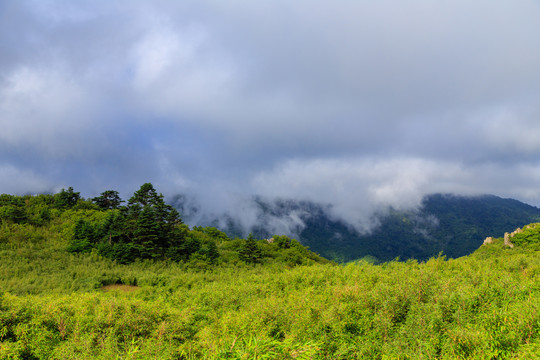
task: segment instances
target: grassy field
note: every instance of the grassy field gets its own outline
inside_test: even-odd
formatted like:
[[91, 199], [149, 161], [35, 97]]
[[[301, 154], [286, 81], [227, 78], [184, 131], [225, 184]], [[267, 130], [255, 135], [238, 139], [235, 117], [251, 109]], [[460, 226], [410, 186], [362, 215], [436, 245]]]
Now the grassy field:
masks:
[[362, 263], [341, 266], [323, 265], [299, 266], [288, 269], [278, 266], [217, 267], [205, 270], [191, 270], [182, 265], [147, 261], [122, 266], [90, 255], [61, 255], [61, 249], [12, 248], [1, 251], [0, 343], [0, 357], [18, 359], [70, 359], [93, 358], [143, 359], [148, 358], [179, 359], [213, 358], [249, 359], [278, 358], [305, 359], [494, 358], [535, 358], [540, 350], [540, 286], [538, 281], [540, 262], [534, 254], [517, 250], [482, 251], [472, 256], [449, 261], [439, 258], [424, 262], [392, 262], [381, 265]]
[[[504, 248], [502, 238], [469, 256], [450, 260], [440, 257], [424, 261], [390, 262], [378, 265], [362, 262], [340, 265], [310, 261], [300, 264], [271, 260], [251, 265], [233, 258], [213, 264], [201, 260], [181, 262], [161, 260], [138, 260], [129, 264], [121, 264], [102, 256], [95, 250], [84, 253], [67, 252], [73, 228], [73, 213], [54, 215], [47, 226], [3, 222], [0, 231], [0, 359], [464, 359], [536, 359], [540, 353], [540, 261], [534, 244], [538, 239], [538, 228], [533, 228], [515, 238], [519, 244], [512, 249]], [[217, 246], [226, 258], [228, 240]]]

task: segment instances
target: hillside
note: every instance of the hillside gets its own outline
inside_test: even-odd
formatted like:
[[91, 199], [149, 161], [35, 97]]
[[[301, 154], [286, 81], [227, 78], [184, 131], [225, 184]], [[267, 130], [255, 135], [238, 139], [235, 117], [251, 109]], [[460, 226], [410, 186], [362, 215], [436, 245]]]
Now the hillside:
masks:
[[[491, 195], [469, 197], [444, 194], [433, 194], [424, 198], [420, 207], [413, 210], [400, 210], [390, 209], [386, 212], [374, 215], [373, 221], [379, 224], [370, 234], [360, 234], [348, 224], [330, 215], [327, 206], [304, 201], [280, 200], [271, 201], [258, 198], [253, 200], [257, 210], [257, 225], [249, 230], [260, 237], [270, 236], [273, 223], [291, 223], [291, 218], [298, 219], [294, 226], [285, 227], [288, 235], [296, 238], [315, 252], [329, 259], [345, 262], [367, 257], [374, 261], [388, 261], [396, 258], [425, 260], [440, 253], [452, 258], [463, 256], [471, 253], [481, 245], [486, 236], [502, 236], [505, 231], [516, 228], [525, 223], [540, 221], [540, 209], [512, 199], [505, 199]], [[239, 220], [231, 217], [221, 229], [229, 234], [242, 234]], [[187, 219], [194, 218], [192, 209], [185, 209], [182, 201], [184, 197], [177, 197], [173, 203], [181, 212], [188, 214]], [[206, 219], [202, 222], [214, 226], [219, 223], [216, 219]]]
[[44, 237], [43, 233], [65, 244], [65, 250], [73, 254], [91, 253], [124, 264], [145, 260], [158, 260], [181, 263], [196, 267], [205, 267], [218, 264], [258, 264], [275, 262], [291, 266], [302, 264], [323, 263], [328, 261], [307, 249], [296, 240], [283, 235], [275, 235], [267, 239], [257, 240], [251, 234], [245, 239], [228, 237], [225, 233], [213, 227], [196, 226], [191, 229], [182, 220], [179, 213], [171, 206], [164, 202], [163, 195], [158, 193], [150, 182], [142, 185], [124, 205], [117, 192], [110, 189], [94, 199], [85, 199], [71, 188], [54, 195], [18, 196], [4, 194], [0, 195], [0, 217], [1, 225], [0, 242], [11, 244], [38, 237], [37, 242]]
[[[453, 259], [438, 256], [425, 261], [392, 261], [377, 265], [362, 261], [341, 265], [331, 263], [309, 252], [289, 238], [278, 236], [273, 240], [231, 239], [215, 228], [187, 228], [182, 224], [174, 225], [187, 231], [179, 243], [199, 242], [199, 248], [188, 257], [176, 260], [154, 246], [152, 252], [140, 251], [141, 257], [128, 261], [111, 257], [111, 252], [101, 253], [100, 242], [116, 239], [106, 235], [95, 243], [87, 234], [99, 234], [108, 217], [123, 209], [105, 209], [110, 203], [78, 198], [72, 188], [59, 194], [19, 197], [2, 194], [0, 212], [0, 359], [201, 359], [396, 359], [400, 358], [475, 359], [535, 359], [540, 350], [540, 289], [537, 284], [540, 271], [540, 224], [507, 229], [507, 239], [513, 246], [505, 246], [504, 233], [467, 256]], [[231, 245], [245, 245], [249, 242], [256, 245], [257, 261], [251, 261], [248, 253]], [[117, 241], [126, 241], [122, 234], [136, 237], [128, 227], [116, 229]], [[86, 245], [85, 240], [90, 242], [89, 251], [74, 251], [74, 245]], [[213, 259], [208, 244], [216, 244], [218, 256]], [[152, 253], [160, 256], [143, 257]]]

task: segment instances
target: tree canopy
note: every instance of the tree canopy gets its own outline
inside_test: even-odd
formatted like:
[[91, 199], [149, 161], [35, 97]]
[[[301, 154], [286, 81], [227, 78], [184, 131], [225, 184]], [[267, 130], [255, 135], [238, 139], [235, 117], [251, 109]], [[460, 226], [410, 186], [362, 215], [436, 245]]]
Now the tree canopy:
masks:
[[5, 231], [13, 228], [23, 232], [21, 239], [40, 239], [46, 231], [59, 232], [67, 242], [65, 249], [72, 253], [90, 253], [114, 260], [123, 264], [134, 262], [138, 259], [145, 260], [184, 262], [199, 268], [227, 263], [249, 265], [279, 262], [293, 265], [327, 261], [285, 236], [273, 236], [278, 241], [257, 240], [250, 234], [247, 239], [231, 238], [224, 232], [214, 227], [194, 226], [192, 230], [184, 224], [178, 211], [172, 206], [165, 203], [163, 195], [157, 191], [151, 183], [145, 183], [125, 202], [116, 190], [108, 190], [90, 199], [85, 199], [71, 187], [62, 190], [56, 194], [47, 194], [19, 196], [4, 194], [0, 194], [0, 224]]

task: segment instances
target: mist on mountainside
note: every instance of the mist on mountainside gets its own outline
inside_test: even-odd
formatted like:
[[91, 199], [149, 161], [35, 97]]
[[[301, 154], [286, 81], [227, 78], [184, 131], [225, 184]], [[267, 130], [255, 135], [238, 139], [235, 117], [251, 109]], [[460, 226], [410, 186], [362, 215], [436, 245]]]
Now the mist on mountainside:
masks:
[[196, 198], [185, 195], [178, 195], [170, 199], [170, 203], [180, 211], [185, 222], [191, 225], [215, 226], [226, 232], [231, 236], [246, 236], [249, 232], [260, 238], [269, 238], [276, 234], [283, 234], [296, 238], [311, 249], [325, 257], [338, 261], [350, 261], [366, 257], [378, 261], [386, 261], [398, 258], [405, 260], [411, 258], [423, 260], [441, 253], [449, 257], [457, 257], [470, 254], [479, 247], [487, 236], [502, 236], [505, 231], [533, 222], [540, 221], [540, 209], [512, 199], [504, 199], [493, 195], [471, 196], [460, 196], [448, 194], [433, 194], [425, 196], [419, 206], [410, 208], [394, 208], [390, 206], [373, 213], [369, 219], [370, 225], [369, 230], [358, 230], [354, 223], [350, 223], [332, 213], [332, 205], [288, 199], [271, 199], [256, 197], [237, 199], [237, 207], [232, 207], [222, 213], [207, 211], [197, 202]]

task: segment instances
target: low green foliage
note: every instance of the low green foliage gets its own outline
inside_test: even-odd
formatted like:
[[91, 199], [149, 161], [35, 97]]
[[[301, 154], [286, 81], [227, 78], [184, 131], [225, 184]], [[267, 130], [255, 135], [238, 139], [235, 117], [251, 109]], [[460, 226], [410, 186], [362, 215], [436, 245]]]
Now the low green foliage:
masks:
[[516, 232], [510, 241], [514, 244], [521, 247], [525, 247], [529, 249], [540, 250], [540, 223], [535, 223], [527, 226], [520, 232]]
[[[422, 262], [412, 260], [374, 265], [367, 259], [341, 266], [326, 262], [291, 238], [276, 236], [271, 240], [231, 239], [217, 229], [177, 225], [183, 240], [176, 246], [190, 248], [188, 257], [173, 257], [187, 252], [174, 251], [158, 260], [151, 257], [119, 261], [100, 250], [99, 225], [113, 222], [122, 209], [98, 208], [80, 197], [71, 207], [55, 208], [54, 195], [39, 198], [23, 197], [22, 203], [7, 198], [7, 205], [23, 208], [25, 216], [3, 217], [0, 232], [0, 359], [397, 359], [535, 359], [540, 351], [540, 260], [536, 252], [535, 226], [513, 237], [515, 248], [504, 247], [502, 238], [483, 246], [470, 256], [448, 260], [441, 256]], [[110, 239], [120, 235], [110, 227]], [[47, 208], [48, 216], [38, 215]]]

